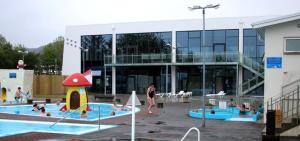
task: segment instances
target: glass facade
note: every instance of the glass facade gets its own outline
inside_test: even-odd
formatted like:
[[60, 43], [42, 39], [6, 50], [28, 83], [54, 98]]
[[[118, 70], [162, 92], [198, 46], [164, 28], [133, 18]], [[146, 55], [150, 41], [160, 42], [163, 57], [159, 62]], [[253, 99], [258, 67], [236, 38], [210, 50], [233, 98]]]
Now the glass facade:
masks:
[[[176, 31], [176, 62], [182, 62], [182, 55], [189, 57], [204, 51], [207, 58], [207, 54], [222, 59], [214, 62], [226, 62], [223, 58], [227, 60], [232, 56], [228, 55], [232, 53], [238, 54], [239, 50], [239, 29], [225, 29], [223, 30], [207, 30], [205, 33], [205, 45], [202, 47], [202, 31]], [[134, 63], [134, 56], [142, 56], [139, 63], [145, 63], [143, 57], [149, 55], [153, 57], [160, 55], [160, 57], [167, 54], [170, 55], [172, 50], [172, 32], [150, 32], [148, 33], [129, 33], [116, 35], [116, 61], [127, 64]], [[130, 94], [132, 90], [136, 90], [137, 94], [145, 94], [147, 88], [150, 83], [154, 83], [157, 88], [157, 92], [171, 92], [171, 69], [170, 65], [166, 74], [166, 66], [132, 66], [116, 66], [116, 94]], [[83, 49], [88, 49], [86, 52], [82, 50], [81, 54], [82, 56], [81, 65], [85, 68], [82, 72], [89, 69], [102, 72], [100, 76], [93, 76], [93, 84], [92, 91], [100, 92], [104, 92], [104, 82], [107, 82], [106, 88], [107, 93], [111, 93], [111, 67], [107, 67], [106, 72], [107, 76], [104, 80], [104, 55], [112, 55], [112, 35], [83, 35], [81, 38], [81, 45]], [[229, 95], [236, 95], [236, 89], [237, 65], [206, 65], [206, 83], [207, 93], [213, 94], [223, 90]], [[175, 80], [177, 92], [182, 90], [187, 91], [191, 91], [196, 95], [202, 94], [202, 65], [179, 66], [179, 64], [176, 68], [176, 76]], [[244, 29], [244, 34], [243, 38], [244, 46], [243, 52], [245, 56], [259, 63], [263, 64], [264, 46], [264, 42], [260, 40], [255, 30], [251, 29]], [[256, 75], [245, 69], [243, 70], [243, 78], [244, 82]], [[256, 95], [263, 94], [263, 86], [250, 93]], [[154, 61], [158, 58], [151, 59]], [[166, 89], [166, 81], [168, 89]]]
[[[202, 31], [180, 31], [176, 33], [176, 44], [177, 62], [183, 62], [181, 61], [187, 58], [183, 58], [185, 54], [189, 57], [194, 54], [201, 54], [201, 51], [205, 51], [206, 58], [211, 60], [213, 56], [217, 56], [215, 62], [221, 62], [226, 60], [218, 60], [218, 58], [222, 59], [232, 57], [228, 54], [234, 53], [238, 53], [239, 49], [239, 33], [238, 29], [227, 29], [225, 30], [207, 30], [205, 33], [205, 44], [203, 48], [202, 43]], [[236, 66], [206, 66], [206, 83], [207, 93], [217, 93], [222, 90], [231, 95], [236, 95]], [[202, 94], [202, 66], [178, 66], [176, 73], [176, 91], [184, 90], [185, 91], [191, 91], [196, 95]]]
[[[85, 72], [85, 71], [90, 69], [93, 71], [97, 71], [98, 75], [97, 76], [93, 76], [93, 85], [90, 89], [91, 91], [96, 92], [104, 92], [104, 56], [107, 55], [111, 55], [112, 53], [112, 35], [85, 35], [81, 36], [81, 48], [82, 46], [81, 53], [81, 59], [82, 57], [81, 64], [82, 68], [81, 72]], [[108, 67], [106, 71], [107, 71], [108, 76], [107, 77], [107, 87], [108, 93], [111, 89], [111, 68]]]
[[[116, 46], [117, 62], [131, 62], [131, 55], [166, 54], [171, 54], [172, 35], [171, 32], [152, 32], [150, 33], [135, 33], [121, 34], [117, 34], [117, 41]], [[136, 94], [145, 94], [148, 87], [150, 83], [154, 83], [156, 86], [156, 92], [165, 92], [166, 83], [166, 67], [160, 67], [162, 66], [156, 67], [148, 67], [142, 66], [144, 67], [117, 67], [116, 72], [118, 74], [116, 80], [116, 89], [117, 93], [126, 94], [130, 94], [132, 90], [136, 90]], [[167, 76], [169, 80], [168, 85], [171, 85], [171, 80], [169, 74], [171, 73], [167, 73]], [[171, 86], [168, 86], [169, 91], [171, 90]]]

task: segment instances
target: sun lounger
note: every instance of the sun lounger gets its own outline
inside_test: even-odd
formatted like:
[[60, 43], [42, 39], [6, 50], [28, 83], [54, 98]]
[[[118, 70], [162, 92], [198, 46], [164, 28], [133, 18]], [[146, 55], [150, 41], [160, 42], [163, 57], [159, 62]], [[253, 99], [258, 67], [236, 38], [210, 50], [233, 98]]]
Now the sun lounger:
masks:
[[154, 95], [161, 97], [162, 97], [166, 94], [164, 93], [157, 93]]
[[227, 94], [223, 91], [218, 92], [220, 93], [214, 94], [208, 94], [205, 96], [223, 96]]

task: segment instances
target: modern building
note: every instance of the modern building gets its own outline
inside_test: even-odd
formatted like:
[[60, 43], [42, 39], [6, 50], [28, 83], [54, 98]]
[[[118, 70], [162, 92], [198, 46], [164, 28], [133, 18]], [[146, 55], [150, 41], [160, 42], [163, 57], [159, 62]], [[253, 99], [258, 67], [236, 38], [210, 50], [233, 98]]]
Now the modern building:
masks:
[[[75, 72], [83, 72], [92, 68], [93, 80], [93, 85], [90, 90], [102, 94], [130, 94], [133, 89], [139, 94], [144, 94], [149, 84], [154, 82], [158, 92], [170, 92], [175, 93], [181, 90], [193, 92], [193, 95], [202, 95], [202, 68], [205, 64], [206, 72], [206, 92], [211, 94], [223, 91], [230, 95], [258, 95], [262, 96], [264, 92], [264, 56], [265, 52], [263, 39], [259, 37], [255, 29], [250, 24], [270, 17], [250, 17], [248, 18], [218, 18], [206, 20], [205, 45], [202, 46], [202, 19], [182, 20], [124, 23], [72, 26], [66, 27], [65, 42], [63, 62], [63, 75], [70, 75]], [[203, 58], [202, 53], [203, 50], [205, 54]]]

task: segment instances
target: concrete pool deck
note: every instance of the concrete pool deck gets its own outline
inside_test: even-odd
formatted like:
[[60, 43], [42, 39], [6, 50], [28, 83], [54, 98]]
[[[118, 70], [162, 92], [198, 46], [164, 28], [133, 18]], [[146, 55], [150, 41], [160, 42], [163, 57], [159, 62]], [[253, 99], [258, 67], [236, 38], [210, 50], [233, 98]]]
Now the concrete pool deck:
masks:
[[[199, 128], [201, 133], [201, 141], [252, 141], [256, 141], [261, 140], [261, 132], [264, 128], [264, 124], [245, 122], [232, 122], [220, 120], [207, 120], [205, 129], [201, 127], [201, 119], [197, 119], [188, 117], [187, 114], [190, 104], [188, 103], [183, 103], [175, 102], [164, 105], [164, 110], [155, 108], [154, 110], [154, 114], [149, 115], [146, 111], [146, 106], [141, 106], [141, 112], [137, 113], [136, 118], [136, 138], [143, 140], [180, 140], [188, 129], [194, 126]], [[10, 136], [0, 138], [0, 140], [6, 141], [23, 140], [21, 141], [40, 140], [105, 140], [123, 140], [130, 139], [131, 131], [131, 116], [125, 116], [109, 119], [101, 120], [101, 124], [111, 124], [118, 125], [118, 127], [77, 136], [78, 135], [67, 135], [47, 133], [37, 133], [35, 132]], [[52, 118], [40, 117], [25, 116], [4, 114], [0, 114], [1, 119], [33, 120], [42, 121], [51, 121], [55, 122], [57, 119]], [[66, 120], [62, 122], [75, 123], [96, 124], [97, 121], [90, 122], [90, 121]], [[186, 140], [196, 140], [196, 132], [192, 131]], [[122, 102], [127, 101], [129, 95], [118, 95]], [[138, 95], [140, 99], [144, 100], [145, 97]]]

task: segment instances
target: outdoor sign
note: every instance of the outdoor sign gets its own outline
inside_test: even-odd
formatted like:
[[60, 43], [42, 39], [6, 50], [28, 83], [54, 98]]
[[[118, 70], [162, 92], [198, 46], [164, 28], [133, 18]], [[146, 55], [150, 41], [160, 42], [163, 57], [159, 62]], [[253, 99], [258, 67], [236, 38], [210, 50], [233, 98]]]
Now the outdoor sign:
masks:
[[227, 107], [227, 102], [225, 101], [219, 101], [219, 109], [226, 109]]
[[16, 78], [16, 73], [9, 73], [9, 78]]
[[282, 57], [267, 57], [267, 68], [282, 68]]
[[101, 76], [101, 70], [97, 70], [96, 72], [96, 70], [92, 70], [92, 76]]

